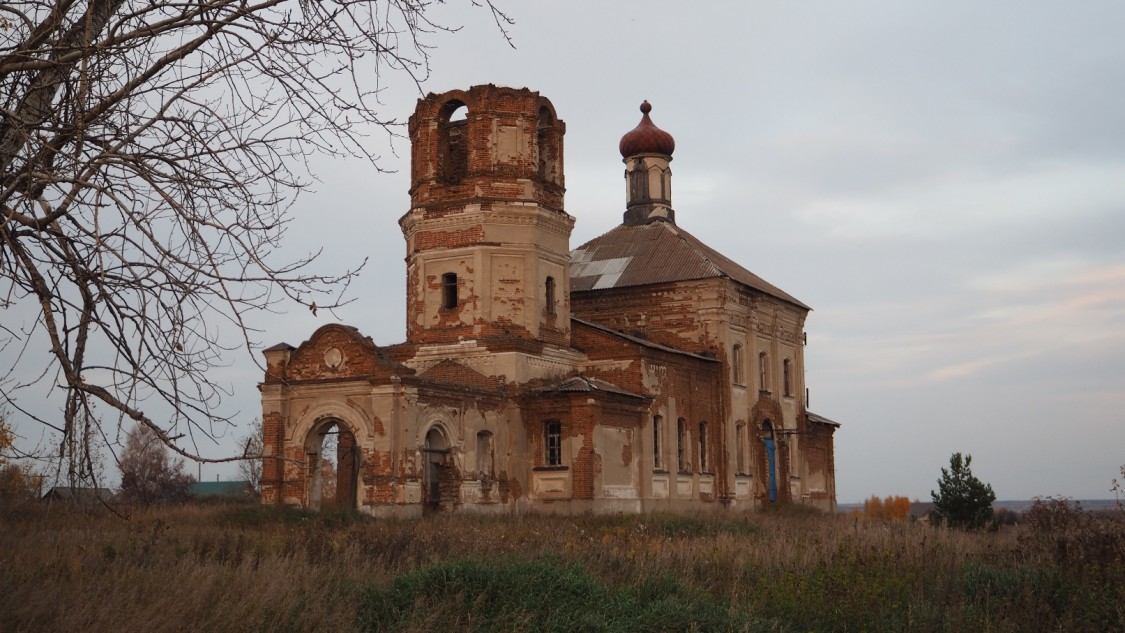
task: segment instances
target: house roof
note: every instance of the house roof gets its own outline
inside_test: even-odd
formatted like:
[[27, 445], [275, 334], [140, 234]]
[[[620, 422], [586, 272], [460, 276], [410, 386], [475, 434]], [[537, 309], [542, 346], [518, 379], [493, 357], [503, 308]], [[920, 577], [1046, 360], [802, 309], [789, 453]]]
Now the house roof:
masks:
[[647, 397], [627, 390], [626, 390], [600, 379], [580, 375], [565, 380], [540, 390], [541, 393], [598, 392], [602, 392], [642, 399]]
[[692, 280], [724, 276], [751, 288], [805, 309], [811, 308], [707, 245], [680, 227], [664, 220], [638, 225], [621, 225], [573, 250], [571, 254], [570, 277], [571, 291], [576, 292]]
[[191, 484], [191, 492], [193, 496], [198, 497], [227, 496], [241, 496], [248, 495], [252, 489], [251, 485], [249, 481], [205, 481]]
[[115, 493], [110, 489], [106, 488], [54, 486], [43, 495], [42, 499], [53, 499], [65, 501], [70, 501], [78, 503], [93, 503], [105, 500], [109, 500]]
[[820, 415], [810, 412], [806, 412], [807, 417], [809, 422], [830, 425], [838, 428], [842, 425], [840, 423], [832, 420]]

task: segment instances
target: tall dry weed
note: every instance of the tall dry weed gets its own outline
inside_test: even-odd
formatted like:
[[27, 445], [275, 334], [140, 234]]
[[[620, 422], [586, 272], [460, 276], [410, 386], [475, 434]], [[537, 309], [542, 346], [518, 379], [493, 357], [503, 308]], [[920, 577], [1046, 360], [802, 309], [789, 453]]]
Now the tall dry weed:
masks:
[[[1106, 565], [1075, 566], [1074, 547], [1087, 547], [1085, 557], [1104, 550], [1068, 543], [1061, 555], [1056, 526], [1043, 533], [1042, 522], [1003, 528], [993, 533], [970, 533], [901, 522], [880, 522], [791, 511], [690, 517], [674, 515], [549, 517], [540, 515], [487, 517], [452, 514], [416, 520], [376, 520], [349, 514], [324, 514], [235, 506], [140, 511], [128, 520], [70, 512], [0, 514], [0, 598], [5, 630], [179, 631], [188, 629], [258, 631], [372, 630], [371, 623], [401, 616], [402, 630], [442, 631], [476, 600], [465, 581], [487, 573], [506, 574], [510, 587], [496, 594], [513, 622], [536, 621], [529, 601], [547, 599], [517, 581], [523, 569], [562, 579], [599, 600], [613, 600], [648, 613], [684, 614], [683, 604], [707, 605], [708, 613], [730, 612], [729, 626], [746, 630], [990, 631], [1123, 630], [1121, 566], [1099, 553]], [[422, 599], [416, 613], [405, 607], [391, 613], [371, 609], [371, 595], [409, 599], [410, 578], [424, 579], [448, 608], [444, 612]], [[587, 630], [622, 630], [606, 612]], [[480, 618], [468, 630], [510, 630], [484, 627]], [[510, 561], [501, 570], [490, 561]]]

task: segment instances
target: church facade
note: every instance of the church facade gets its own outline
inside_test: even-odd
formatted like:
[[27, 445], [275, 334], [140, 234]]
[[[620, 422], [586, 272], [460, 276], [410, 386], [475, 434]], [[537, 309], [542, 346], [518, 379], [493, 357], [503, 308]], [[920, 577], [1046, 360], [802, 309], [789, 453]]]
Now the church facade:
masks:
[[[381, 347], [352, 326], [323, 325], [297, 348], [283, 343], [264, 350], [267, 367], [261, 390], [264, 442], [262, 502], [315, 508], [332, 503], [380, 516], [409, 516], [431, 511], [524, 512], [629, 512], [755, 509], [771, 503], [802, 503], [828, 510], [835, 509], [834, 434], [839, 424], [805, 410], [804, 326], [809, 307], [707, 246], [676, 224], [671, 195], [672, 136], [655, 126], [644, 103], [640, 124], [621, 139], [627, 194], [622, 225], [572, 250], [569, 239], [576, 219], [564, 210], [564, 126], [549, 100], [532, 91], [485, 85], [421, 98], [408, 126], [412, 147], [410, 209], [398, 221], [407, 245], [406, 342]], [[324, 455], [328, 435], [335, 436], [335, 455]]]

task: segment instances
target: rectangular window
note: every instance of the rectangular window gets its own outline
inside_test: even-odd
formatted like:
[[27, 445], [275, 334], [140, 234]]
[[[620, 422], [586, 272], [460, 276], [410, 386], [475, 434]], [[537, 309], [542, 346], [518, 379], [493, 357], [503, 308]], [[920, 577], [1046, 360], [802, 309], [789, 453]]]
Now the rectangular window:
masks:
[[447, 309], [453, 309], [457, 307], [457, 289], [458, 281], [456, 273], [446, 273], [442, 275], [442, 308]]
[[707, 443], [708, 439], [707, 434], [707, 423], [704, 422], [699, 424], [699, 463], [700, 467], [699, 469], [701, 473], [708, 471], [708, 447]]
[[550, 420], [545, 423], [545, 437], [546, 465], [551, 466], [558, 466], [562, 465], [561, 431], [561, 422], [557, 420]]
[[733, 346], [732, 358], [733, 382], [738, 385], [744, 384], [743, 367], [743, 347], [737, 344]]
[[547, 276], [545, 284], [545, 294], [546, 312], [548, 315], [552, 315], [556, 313], [555, 304], [555, 281], [553, 277]]
[[791, 361], [787, 357], [783, 362], [783, 376], [784, 396], [792, 396], [791, 373]]
[[664, 465], [662, 457], [662, 444], [661, 439], [663, 431], [662, 426], [662, 416], [654, 416], [653, 421], [653, 469], [662, 469]]
[[488, 431], [482, 431], [477, 434], [477, 469], [479, 477], [486, 478], [491, 475], [492, 469], [493, 456], [492, 443], [492, 433]]
[[688, 466], [685, 452], [686, 434], [686, 423], [684, 419], [680, 418], [677, 423], [677, 440], [678, 470], [681, 472], [687, 472]]
[[746, 452], [744, 444], [745, 440], [745, 433], [746, 429], [744, 424], [740, 424], [736, 426], [736, 470], [738, 474], [742, 474], [746, 473], [746, 464], [745, 462]]
[[768, 356], [766, 352], [761, 352], [759, 355], [760, 389], [763, 391], [770, 391], [769, 381], [768, 360]]

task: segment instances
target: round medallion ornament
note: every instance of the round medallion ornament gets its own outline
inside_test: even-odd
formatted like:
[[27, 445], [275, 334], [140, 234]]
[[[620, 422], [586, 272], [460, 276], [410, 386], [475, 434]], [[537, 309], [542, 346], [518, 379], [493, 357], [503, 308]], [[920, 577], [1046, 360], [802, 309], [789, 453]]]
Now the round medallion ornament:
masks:
[[328, 349], [324, 353], [324, 363], [331, 369], [337, 369], [343, 364], [343, 353], [338, 349], [333, 347]]

